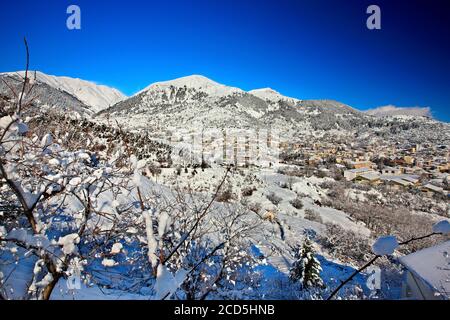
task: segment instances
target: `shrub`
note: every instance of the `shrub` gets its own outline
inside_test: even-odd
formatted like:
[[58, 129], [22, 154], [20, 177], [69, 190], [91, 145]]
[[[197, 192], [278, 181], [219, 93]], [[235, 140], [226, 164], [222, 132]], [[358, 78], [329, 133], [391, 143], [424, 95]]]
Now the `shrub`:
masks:
[[323, 223], [323, 221], [320, 216], [316, 211], [310, 209], [306, 209], [305, 212], [305, 219], [316, 222], [321, 223]]
[[326, 223], [326, 231], [324, 236], [322, 236], [318, 239], [323, 248], [329, 252], [334, 257], [345, 263], [353, 262], [360, 265], [367, 261], [371, 252], [371, 248], [368, 239], [361, 236], [351, 231], [344, 230], [343, 228], [338, 225], [331, 223]]
[[294, 208], [299, 209], [299, 210], [303, 208], [303, 204], [301, 199], [298, 197], [290, 201], [290, 203]]
[[216, 200], [218, 202], [228, 202], [232, 199], [233, 199], [232, 189], [229, 185], [228, 187], [224, 189], [225, 190], [221, 192], [217, 195]]
[[266, 198], [270, 201], [271, 201], [272, 204], [277, 205], [282, 201], [282, 198], [279, 197], [274, 193], [273, 192], [271, 193], [267, 195], [266, 194]]
[[243, 197], [248, 197], [252, 195], [255, 190], [256, 192], [256, 188], [254, 187], [246, 187], [242, 189], [242, 193], [241, 191]]

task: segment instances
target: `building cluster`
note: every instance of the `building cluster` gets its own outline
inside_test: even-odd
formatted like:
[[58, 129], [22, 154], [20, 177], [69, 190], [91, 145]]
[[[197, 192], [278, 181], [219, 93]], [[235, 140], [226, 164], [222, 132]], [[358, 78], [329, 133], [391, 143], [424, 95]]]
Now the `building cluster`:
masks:
[[415, 188], [429, 195], [440, 194], [449, 195], [450, 175], [450, 147], [445, 145], [425, 144], [409, 144], [391, 143], [379, 140], [371, 141], [371, 143], [346, 141], [342, 139], [338, 139], [327, 141], [327, 139], [317, 139], [317, 141], [298, 142], [289, 146], [291, 154], [297, 154], [295, 164], [319, 168], [329, 164], [335, 164], [344, 170], [345, 180], [363, 184], [378, 185], [383, 184], [393, 189]]

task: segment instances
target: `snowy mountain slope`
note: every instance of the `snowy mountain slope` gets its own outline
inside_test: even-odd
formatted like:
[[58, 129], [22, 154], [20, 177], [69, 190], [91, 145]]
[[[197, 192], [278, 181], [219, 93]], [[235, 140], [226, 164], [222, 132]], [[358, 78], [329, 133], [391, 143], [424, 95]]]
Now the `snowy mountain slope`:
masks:
[[[284, 96], [271, 89], [259, 89], [246, 92], [240, 89], [223, 85], [202, 76], [194, 75], [169, 81], [155, 83], [131, 97], [99, 113], [99, 119], [106, 117], [113, 118], [130, 129], [136, 130], [140, 129], [157, 130], [171, 128], [198, 129], [202, 127], [265, 128], [271, 127], [284, 132], [307, 131], [316, 127], [325, 126], [332, 121], [332, 128], [352, 128], [354, 119], [360, 120], [366, 118], [362, 113], [344, 104], [328, 100], [301, 100]], [[332, 120], [339, 117], [337, 121]]]
[[[50, 86], [59, 90], [63, 90], [72, 95], [87, 105], [90, 106], [92, 111], [97, 112], [102, 110], [126, 98], [126, 96], [116, 89], [102, 85], [98, 85], [92, 82], [79, 79], [62, 76], [56, 76], [48, 75], [38, 71], [30, 71], [29, 77], [37, 80], [39, 82], [45, 83]], [[24, 71], [8, 73], [6, 74], [13, 75], [15, 74], [24, 77]]]
[[[93, 114], [91, 107], [87, 105], [74, 96], [65, 91], [53, 87], [43, 82], [36, 82], [34, 85], [32, 91], [23, 97], [25, 102], [32, 101], [32, 104], [38, 108], [33, 108], [33, 112], [41, 112], [48, 108], [54, 108], [60, 111], [77, 113], [78, 115], [89, 116]], [[16, 74], [0, 74], [0, 97], [7, 101], [15, 101], [13, 90], [16, 94], [22, 90], [22, 79]]]
[[[50, 76], [36, 71], [37, 81], [30, 95], [37, 106], [43, 106], [76, 113], [96, 119], [106, 125], [117, 122], [126, 129], [137, 131], [157, 132], [162, 133], [168, 129], [199, 130], [203, 128], [237, 128], [252, 129], [259, 128], [275, 130], [284, 135], [289, 141], [296, 137], [309, 136], [322, 136], [323, 134], [344, 135], [351, 134], [374, 135], [392, 138], [393, 133], [405, 136], [412, 141], [421, 142], [424, 137], [436, 141], [442, 135], [448, 137], [449, 125], [422, 116], [428, 109], [386, 107], [381, 109], [388, 117], [372, 116], [373, 112], [362, 112], [340, 102], [331, 100], [303, 100], [285, 96], [269, 88], [247, 91], [221, 84], [200, 75], [194, 75], [168, 81], [154, 83], [127, 99], [117, 90], [78, 79]], [[20, 91], [20, 73], [2, 73], [0, 77], [15, 88], [16, 93]], [[4, 82], [0, 80], [0, 94], [12, 100], [12, 92]], [[403, 114], [405, 110], [411, 110], [406, 122], [398, 112]], [[32, 71], [31, 78], [35, 78]]]
[[391, 105], [380, 107], [372, 109], [365, 111], [366, 114], [378, 117], [401, 116], [401, 115], [408, 116], [423, 117], [427, 117], [432, 118], [431, 109], [428, 107], [398, 107]]
[[212, 96], [223, 96], [230, 95], [234, 93], [243, 93], [242, 89], [226, 86], [218, 83], [201, 75], [192, 75], [190, 76], [183, 77], [172, 80], [154, 83], [144, 89], [136, 94], [137, 95], [143, 92], [150, 91], [170, 90], [171, 87], [178, 88], [191, 88], [205, 93]]
[[278, 92], [270, 88], [264, 88], [260, 89], [257, 89], [247, 92], [258, 97], [266, 101], [273, 102], [277, 102], [281, 100], [287, 101], [291, 103], [296, 103], [301, 101], [298, 99], [284, 96]]

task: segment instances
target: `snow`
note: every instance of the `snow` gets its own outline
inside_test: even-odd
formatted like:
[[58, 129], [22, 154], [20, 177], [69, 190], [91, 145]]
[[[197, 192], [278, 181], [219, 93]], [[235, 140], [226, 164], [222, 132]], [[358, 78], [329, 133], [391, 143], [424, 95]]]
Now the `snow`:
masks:
[[164, 299], [168, 299], [174, 293], [175, 293], [179, 286], [183, 283], [188, 272], [182, 269], [179, 270], [174, 276], [164, 265], [160, 264], [157, 269], [157, 277], [155, 287], [155, 292], [154, 299], [159, 300]]
[[450, 298], [450, 272], [449, 268], [450, 258], [450, 240], [436, 246], [424, 249], [408, 255], [404, 256], [399, 259], [402, 264], [410, 271], [420, 278], [440, 295], [448, 299]]
[[0, 226], [0, 237], [5, 237], [7, 234], [6, 228], [4, 226]]
[[63, 253], [66, 255], [69, 255], [74, 253], [78, 250], [77, 249], [76, 245], [80, 242], [80, 238], [78, 234], [74, 233], [75, 234], [70, 234], [63, 237], [59, 237], [58, 244], [62, 246]]
[[51, 246], [50, 242], [45, 236], [41, 235], [34, 235], [23, 229], [15, 229], [11, 231], [10, 231], [7, 236], [6, 238], [10, 240], [16, 240], [24, 243], [27, 245], [45, 249], [49, 248]]
[[257, 89], [247, 92], [261, 99], [270, 101], [271, 102], [277, 102], [280, 100], [284, 100], [293, 103], [295, 103], [301, 101], [295, 98], [287, 97], [282, 95], [278, 92], [270, 88], [264, 88], [260, 89]]
[[[74, 78], [58, 76], [48, 75], [38, 71], [29, 71], [29, 77], [34, 79], [36, 73], [36, 80], [45, 83], [54, 88], [63, 90], [74, 96], [87, 105], [91, 107], [94, 112], [98, 112], [111, 106], [125, 99], [125, 95], [116, 89], [101, 85], [92, 82]], [[23, 71], [9, 73], [12, 75], [18, 75], [22, 77], [25, 75]]]
[[115, 260], [106, 258], [102, 260], [102, 265], [106, 267], [113, 267], [117, 265], [117, 262]]
[[148, 256], [149, 260], [153, 267], [157, 267], [156, 266], [158, 262], [158, 258], [156, 254], [158, 243], [155, 238], [153, 231], [153, 222], [152, 217], [149, 211], [144, 211], [143, 214], [145, 220], [146, 230], [148, 249]]
[[449, 235], [450, 233], [450, 223], [448, 220], [444, 220], [437, 223], [433, 226], [433, 232], [436, 233], [440, 233], [444, 235]]
[[28, 132], [29, 130], [28, 126], [26, 124], [22, 123], [17, 123], [17, 129], [19, 134], [24, 134]]
[[159, 218], [158, 229], [158, 234], [160, 238], [163, 236], [169, 226], [170, 220], [170, 219], [169, 215], [165, 212], [162, 212]]
[[74, 177], [76, 178], [72, 178], [69, 182], [70, 185], [76, 187], [74, 186], [78, 186], [82, 181], [83, 180], [79, 177]]
[[1, 129], [5, 129], [15, 120], [10, 116], [6, 116], [1, 118], [0, 119], [0, 127]]
[[120, 253], [123, 247], [124, 246], [120, 243], [115, 243], [112, 247], [111, 251], [109, 252], [114, 255], [115, 254], [116, 254]]
[[135, 174], [134, 172], [133, 180], [134, 186], [140, 188], [143, 186], [144, 182], [143, 175], [142, 177], [141, 173], [136, 170]]
[[177, 88], [181, 88], [186, 87], [195, 89], [199, 91], [203, 91], [211, 96], [219, 97], [229, 95], [235, 93], [243, 93], [242, 89], [226, 86], [218, 83], [203, 76], [199, 75], [192, 75], [172, 80], [154, 83], [144, 89], [135, 95], [138, 95], [149, 90], [163, 90], [167, 89], [172, 86]]
[[53, 142], [52, 136], [51, 134], [47, 134], [42, 138], [41, 142], [41, 146], [42, 148], [46, 148], [52, 144]]
[[82, 152], [83, 153], [79, 153], [78, 156], [80, 159], [86, 160], [90, 160], [90, 155], [88, 153]]
[[373, 244], [372, 249], [372, 250], [374, 254], [379, 256], [386, 255], [392, 255], [397, 247], [399, 246], [399, 244], [396, 237], [394, 236], [385, 236], [377, 239], [375, 243]]
[[54, 158], [52, 159], [50, 159], [48, 163], [50, 163], [48, 164], [54, 166], [58, 166], [60, 165], [60, 161], [58, 159]]

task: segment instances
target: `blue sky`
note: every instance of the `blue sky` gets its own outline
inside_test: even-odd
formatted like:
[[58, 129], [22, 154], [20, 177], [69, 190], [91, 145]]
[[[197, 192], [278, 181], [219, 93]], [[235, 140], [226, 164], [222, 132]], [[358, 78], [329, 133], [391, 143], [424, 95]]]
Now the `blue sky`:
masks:
[[[31, 68], [50, 74], [77, 77], [116, 87], [128, 95], [135, 93], [153, 82], [194, 74], [201, 74], [221, 83], [249, 90], [262, 87], [270, 87], [286, 95], [305, 99], [320, 98], [336, 99], [359, 109], [366, 109], [388, 104], [403, 106], [430, 106], [436, 118], [450, 122], [450, 8], [447, 0], [419, 1], [393, 0], [388, 1], [342, 0], [275, 1], [253, 0], [191, 0], [177, 1], [129, 0], [125, 1], [87, 0], [43, 0], [39, 1], [19, 0], [0, 1], [0, 72], [24, 69], [22, 37], [27, 35], [31, 52]], [[382, 14], [382, 30], [371, 31], [366, 28], [366, 8], [371, 4], [379, 4]], [[81, 7], [81, 30], [71, 31], [66, 28], [66, 7], [75, 3]]]

